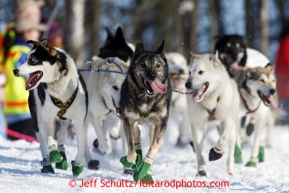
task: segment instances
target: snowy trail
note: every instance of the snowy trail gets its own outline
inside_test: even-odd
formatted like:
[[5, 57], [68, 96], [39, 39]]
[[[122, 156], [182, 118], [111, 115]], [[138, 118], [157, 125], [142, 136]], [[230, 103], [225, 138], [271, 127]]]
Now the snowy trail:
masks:
[[[265, 150], [265, 162], [258, 164], [257, 168], [248, 168], [244, 166], [250, 156], [250, 149], [243, 149], [243, 165], [235, 165], [235, 173], [233, 179], [229, 179], [226, 173], [226, 152], [221, 159], [214, 162], [207, 162], [207, 178], [195, 178], [196, 172], [196, 164], [195, 155], [189, 146], [183, 149], [178, 149], [173, 146], [176, 136], [176, 132], [169, 128], [166, 138], [155, 160], [153, 171], [153, 179], [159, 181], [191, 181], [195, 180], [200, 183], [205, 180], [208, 185], [212, 181], [230, 181], [230, 188], [204, 188], [182, 187], [177, 189], [174, 187], [156, 187], [140, 187], [140, 183], [132, 187], [100, 187], [106, 185], [101, 183], [101, 180], [106, 182], [111, 179], [120, 183], [123, 180], [132, 180], [132, 176], [122, 175], [122, 166], [119, 161], [121, 151], [116, 157], [111, 154], [103, 156], [93, 153], [93, 156], [101, 161], [101, 168], [97, 171], [88, 170], [86, 166], [83, 172], [77, 179], [72, 176], [70, 161], [74, 159], [76, 149], [75, 142], [68, 142], [66, 149], [69, 162], [69, 167], [67, 171], [55, 170], [56, 174], [44, 174], [40, 173], [41, 165], [40, 167], [41, 155], [38, 143], [29, 143], [23, 140], [12, 142], [0, 138], [0, 192], [5, 192], [22, 193], [27, 192], [31, 193], [46, 192], [59, 192], [63, 193], [74, 192], [171, 192], [191, 192], [196, 190], [198, 192], [289, 192], [289, 128], [284, 126], [276, 126], [273, 131], [273, 147]], [[204, 154], [207, 160], [209, 149], [213, 146], [211, 138], [219, 134], [215, 131], [210, 132], [204, 145]], [[87, 181], [92, 180], [92, 187], [78, 187], [82, 185], [82, 180]], [[76, 183], [76, 187], [69, 187], [70, 180], [76, 180], [70, 183]], [[98, 179], [94, 188], [93, 180]], [[90, 133], [91, 141], [95, 138]], [[148, 147], [146, 145], [143, 152], [146, 152]], [[148, 141], [144, 139], [144, 144]]]

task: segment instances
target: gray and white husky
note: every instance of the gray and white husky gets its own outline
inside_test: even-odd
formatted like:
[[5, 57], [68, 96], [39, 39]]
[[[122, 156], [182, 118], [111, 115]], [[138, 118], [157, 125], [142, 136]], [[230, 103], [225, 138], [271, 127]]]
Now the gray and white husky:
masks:
[[77, 143], [77, 154], [75, 159], [72, 163], [72, 171], [74, 176], [79, 175], [82, 171], [85, 160], [90, 163], [99, 164], [98, 160], [93, 160], [88, 149], [87, 144], [86, 137], [88, 105], [88, 96], [86, 86], [82, 78], [78, 73], [73, 59], [64, 51], [55, 47], [45, 39], [40, 42], [32, 41], [26, 42], [34, 46], [28, 55], [26, 62], [14, 71], [15, 76], [21, 76], [28, 77], [26, 84], [26, 89], [30, 91], [29, 99], [28, 100], [31, 113], [37, 138], [40, 143], [41, 152], [43, 160], [43, 167], [41, 172], [48, 173], [48, 172], [55, 173], [50, 162], [55, 162], [59, 164], [55, 167], [62, 169], [67, 169], [68, 165], [66, 159], [64, 144], [65, 129], [57, 133], [58, 141], [58, 148], [52, 136], [51, 124], [55, 118], [60, 119], [64, 121], [68, 120], [72, 120], [75, 126], [75, 130]]
[[227, 163], [227, 171], [229, 175], [233, 175], [234, 163], [234, 150], [236, 139], [236, 131], [238, 123], [239, 100], [239, 96], [236, 82], [232, 79], [229, 76], [224, 65], [219, 61], [218, 52], [214, 55], [208, 54], [200, 55], [192, 54], [192, 58], [189, 67], [189, 77], [186, 83], [187, 92], [192, 92], [192, 95], [187, 95], [188, 107], [188, 112], [191, 122], [192, 136], [198, 164], [197, 173], [198, 176], [206, 176], [206, 166], [204, 157], [202, 153], [203, 148], [204, 130], [207, 124], [215, 124], [219, 125], [220, 131], [220, 136], [215, 147], [210, 150], [209, 157], [209, 161], [213, 161], [221, 158], [227, 145], [229, 149]]
[[[128, 151], [128, 155], [120, 159], [121, 163], [128, 168], [134, 166], [134, 180], [152, 180], [152, 171], [151, 171], [153, 160], [156, 157], [166, 130], [171, 96], [171, 91], [170, 82], [168, 76], [168, 66], [164, 51], [164, 40], [160, 47], [155, 51], [146, 51], [144, 48], [142, 43], [137, 43], [135, 52], [125, 80], [122, 86], [121, 93], [121, 102], [120, 100], [121, 113], [123, 117], [123, 125], [127, 142]], [[139, 128], [138, 124], [147, 124], [150, 129], [150, 147], [144, 159], [142, 159], [141, 141], [141, 131]]]

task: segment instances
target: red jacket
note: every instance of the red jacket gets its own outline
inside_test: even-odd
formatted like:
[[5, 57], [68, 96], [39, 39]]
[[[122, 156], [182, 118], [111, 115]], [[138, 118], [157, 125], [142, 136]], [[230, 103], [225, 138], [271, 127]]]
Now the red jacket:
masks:
[[276, 65], [275, 71], [277, 76], [277, 92], [280, 98], [287, 99], [289, 100], [289, 36], [286, 36], [280, 43], [279, 48], [277, 52]]

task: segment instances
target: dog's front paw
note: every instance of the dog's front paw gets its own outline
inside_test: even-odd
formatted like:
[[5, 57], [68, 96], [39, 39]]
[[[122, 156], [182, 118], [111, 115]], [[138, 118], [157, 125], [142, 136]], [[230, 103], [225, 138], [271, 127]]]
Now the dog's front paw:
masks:
[[41, 168], [41, 173], [53, 173], [54, 174], [55, 173], [53, 168], [52, 167], [51, 163], [47, 160], [49, 159], [44, 159], [41, 163], [43, 166], [42, 170]]
[[246, 129], [246, 134], [247, 136], [251, 136], [254, 130], [254, 124], [250, 123], [249, 123]]
[[144, 178], [148, 172], [150, 168], [151, 164], [149, 163], [147, 163], [143, 161], [142, 161], [136, 165], [135, 168], [133, 177], [136, 182]]
[[216, 150], [217, 149], [213, 148], [210, 150], [209, 157], [209, 161], [213, 161], [217, 160], [221, 158], [223, 154], [221, 153], [216, 152]]
[[125, 156], [121, 158], [120, 161], [124, 166], [124, 167], [129, 168], [130, 168], [135, 164], [131, 162], [130, 163], [127, 159], [127, 156]]
[[133, 175], [134, 174], [134, 170], [130, 168], [125, 168], [124, 170], [124, 174], [129, 175]]
[[99, 168], [100, 162], [97, 160], [92, 160], [88, 162], [88, 169], [93, 170], [98, 170]]
[[76, 161], [71, 161], [72, 167], [72, 172], [74, 177], [77, 177], [83, 170], [83, 165], [79, 165], [74, 162]]
[[63, 159], [63, 158], [59, 151], [58, 150], [54, 150], [50, 152], [49, 155], [49, 161], [52, 163], [56, 162], [57, 163], [61, 162]]
[[56, 164], [56, 168], [58, 169], [67, 170], [68, 168], [68, 164], [65, 152], [61, 151], [60, 152], [61, 156], [62, 154], [63, 160], [61, 162], [57, 163]]
[[105, 147], [106, 148], [101, 148], [99, 145], [98, 139], [95, 139], [93, 143], [94, 148], [93, 151], [101, 155], [101, 156], [105, 155], [107, 150], [109, 149]]
[[197, 172], [199, 173], [195, 176], [198, 177], [208, 177], [206, 175], [206, 171], [203, 171], [201, 170]]

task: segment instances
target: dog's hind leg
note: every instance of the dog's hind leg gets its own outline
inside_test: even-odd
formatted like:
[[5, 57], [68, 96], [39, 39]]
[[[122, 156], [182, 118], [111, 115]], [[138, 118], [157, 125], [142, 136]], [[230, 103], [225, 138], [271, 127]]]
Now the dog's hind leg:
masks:
[[195, 151], [198, 165], [197, 172], [197, 176], [206, 176], [206, 165], [203, 154], [202, 155], [203, 147], [204, 128], [206, 126], [204, 125], [198, 128], [195, 128], [193, 124], [191, 124], [191, 128], [193, 141]]
[[105, 154], [109, 147], [108, 146], [107, 141], [106, 143], [106, 138], [105, 133], [104, 133], [100, 123], [100, 118], [99, 116], [95, 116], [91, 113], [93, 112], [89, 112], [88, 117], [89, 115], [89, 120], [90, 120], [95, 131], [97, 136], [98, 142], [98, 149], [101, 153], [99, 154]]
[[189, 118], [186, 111], [184, 111], [183, 115], [183, 119], [181, 123], [180, 122], [179, 132], [180, 132], [177, 142], [176, 146], [180, 148], [184, 148], [185, 146], [189, 144], [191, 134], [190, 136], [190, 132], [189, 125], [190, 123]]
[[249, 161], [246, 165], [246, 166], [251, 167], [256, 167], [257, 165], [258, 159], [258, 155], [260, 147], [260, 143], [266, 121], [267, 117], [266, 116], [263, 120], [259, 120], [256, 122], [255, 133], [254, 141], [251, 152], [251, 157]]

